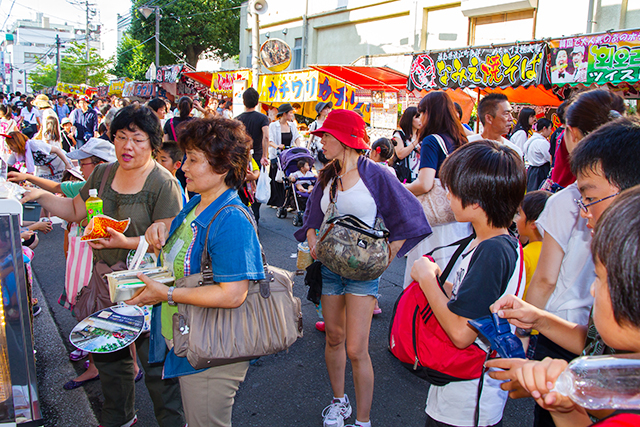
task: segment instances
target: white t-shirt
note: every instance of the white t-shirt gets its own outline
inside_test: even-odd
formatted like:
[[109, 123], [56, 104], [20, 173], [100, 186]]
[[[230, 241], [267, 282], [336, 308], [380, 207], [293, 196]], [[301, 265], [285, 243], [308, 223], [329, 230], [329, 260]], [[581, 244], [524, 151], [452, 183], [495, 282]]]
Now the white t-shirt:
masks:
[[526, 141], [523, 147], [525, 158], [529, 165], [537, 167], [551, 162], [550, 147], [550, 143], [544, 136], [538, 133], [534, 133], [533, 136]]
[[[482, 300], [490, 297], [491, 300], [502, 295], [513, 294], [521, 297], [525, 289], [526, 277], [518, 244], [512, 236], [498, 236], [481, 243], [475, 248], [463, 254], [458, 270], [448, 277], [453, 285], [452, 295], [449, 306], [452, 311], [461, 316], [475, 318], [488, 313], [489, 302]], [[444, 386], [430, 386], [427, 401], [426, 413], [436, 421], [456, 426], [473, 426], [479, 379], [473, 380], [452, 382]], [[501, 381], [490, 378], [487, 371], [484, 380], [480, 403], [479, 426], [496, 425], [501, 419], [509, 393], [500, 389]], [[495, 273], [498, 278], [505, 277], [496, 269], [496, 265], [514, 266], [504, 291], [497, 287], [501, 285], [491, 273]], [[488, 344], [479, 336], [474, 342], [486, 351]], [[477, 300], [479, 305], [484, 305], [486, 313], [470, 313], [470, 311], [483, 311], [474, 305]], [[486, 277], [488, 286], [493, 283], [495, 287], [485, 289], [482, 282]], [[469, 281], [464, 280], [470, 270], [472, 274]], [[491, 264], [484, 263], [487, 259], [494, 260]], [[516, 327], [511, 326], [513, 333]], [[475, 264], [470, 265], [473, 259]]]
[[294, 172], [289, 176], [294, 176], [296, 179], [301, 178], [314, 178], [315, 176], [311, 170], [310, 170], [303, 174], [300, 170]]
[[24, 118], [24, 120], [32, 124], [37, 124], [37, 119], [35, 118], [41, 118], [41, 113], [39, 109], [34, 106], [33, 105], [31, 112], [28, 111], [27, 107], [22, 108], [20, 116]]
[[528, 136], [527, 132], [522, 129], [520, 129], [514, 133], [510, 138], [510, 142], [514, 144], [524, 151], [523, 147], [528, 138]]
[[[360, 178], [355, 185], [345, 191], [338, 190], [336, 196], [336, 206], [340, 215], [352, 214], [370, 226], [374, 226], [377, 213], [377, 207], [374, 199], [362, 180]], [[321, 210], [325, 214], [330, 203], [330, 191], [333, 180], [331, 180], [323, 192], [321, 203]]]
[[[516, 145], [514, 143], [503, 137], [502, 138], [501, 136], [499, 141], [493, 141], [500, 143], [509, 147], [516, 151], [520, 157], [523, 157], [523, 151]], [[482, 134], [476, 134], [467, 137], [468, 142], [475, 142], [480, 141], [484, 139], [488, 139], [482, 136]]]
[[543, 211], [536, 222], [538, 228], [541, 234], [548, 233], [560, 246], [565, 251], [555, 289], [549, 298], [545, 308], [549, 312], [569, 321], [585, 326], [588, 322], [589, 313], [593, 303], [593, 298], [590, 293], [590, 288], [595, 276], [595, 267], [593, 263], [590, 247], [591, 243], [591, 233], [587, 226], [587, 220], [581, 217], [577, 206], [574, 200], [581, 197], [575, 182], [549, 198]]

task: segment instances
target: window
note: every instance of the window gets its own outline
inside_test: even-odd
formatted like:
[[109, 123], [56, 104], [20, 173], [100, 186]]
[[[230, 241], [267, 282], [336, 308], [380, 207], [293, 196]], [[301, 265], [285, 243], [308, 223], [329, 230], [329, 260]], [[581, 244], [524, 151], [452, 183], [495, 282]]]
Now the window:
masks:
[[246, 68], [252, 68], [253, 64], [252, 59], [252, 47], [253, 46], [249, 45], [248, 53], [246, 57]]
[[293, 52], [293, 69], [301, 69], [302, 67], [302, 38], [295, 38]]
[[492, 43], [508, 43], [518, 41], [524, 41], [534, 39], [534, 32], [535, 10], [531, 10], [505, 13], [494, 15], [471, 18], [469, 44], [478, 46], [483, 45], [488, 45]]
[[420, 50], [435, 50], [462, 47], [467, 46], [469, 21], [462, 13], [460, 4], [456, 5], [436, 8], [424, 9], [423, 23]]

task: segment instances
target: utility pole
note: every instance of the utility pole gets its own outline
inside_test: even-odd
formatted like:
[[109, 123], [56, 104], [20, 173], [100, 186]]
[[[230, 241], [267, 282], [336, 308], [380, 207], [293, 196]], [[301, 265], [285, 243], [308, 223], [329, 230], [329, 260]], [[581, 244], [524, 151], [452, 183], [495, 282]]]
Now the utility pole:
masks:
[[60, 50], [61, 44], [59, 34], [56, 34], [56, 47], [57, 51], [56, 56], [56, 87], [60, 82], [60, 76], [61, 72], [60, 67]]
[[157, 5], [154, 9], [155, 9], [155, 60], [156, 70], [158, 70], [160, 65], [159, 64], [159, 58], [160, 54], [159, 47], [159, 32], [161, 15], [160, 14], [160, 9]]
[[89, 40], [90, 42], [89, 21], [89, 0], [85, 0], [86, 10], [86, 29], [85, 33], [86, 53], [86, 84], [89, 85], [89, 67], [90, 51]]

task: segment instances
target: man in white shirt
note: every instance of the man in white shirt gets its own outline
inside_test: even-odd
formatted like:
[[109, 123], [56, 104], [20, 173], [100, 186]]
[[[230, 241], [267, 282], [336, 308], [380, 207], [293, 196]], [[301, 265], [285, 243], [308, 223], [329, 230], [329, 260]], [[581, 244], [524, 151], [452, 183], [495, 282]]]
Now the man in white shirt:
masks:
[[483, 126], [483, 130], [481, 134], [467, 136], [468, 142], [475, 142], [486, 139], [494, 141], [508, 146], [518, 153], [519, 157], [523, 157], [523, 152], [519, 147], [502, 136], [508, 133], [511, 128], [513, 118], [512, 113], [512, 109], [507, 97], [503, 94], [497, 93], [491, 93], [483, 98], [479, 103], [477, 109], [479, 119]]
[[551, 159], [549, 137], [553, 131], [553, 124], [549, 119], [541, 118], [537, 122], [535, 131], [531, 138], [528, 139], [523, 146], [525, 160], [528, 166], [528, 171], [527, 192], [538, 190], [540, 186], [548, 176], [550, 171], [550, 165]]

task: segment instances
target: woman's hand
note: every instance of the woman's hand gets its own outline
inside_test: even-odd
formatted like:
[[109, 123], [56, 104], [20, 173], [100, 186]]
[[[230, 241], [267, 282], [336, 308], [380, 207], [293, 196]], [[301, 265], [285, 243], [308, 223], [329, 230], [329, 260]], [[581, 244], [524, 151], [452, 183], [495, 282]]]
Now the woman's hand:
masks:
[[[91, 247], [93, 249], [99, 250], [104, 249], [133, 249], [137, 248], [137, 242], [133, 248], [132, 246], [133, 244], [131, 239], [127, 237], [123, 234], [109, 227], [105, 230], [110, 234], [110, 237], [87, 242]], [[136, 240], [140, 240], [137, 237]]]
[[146, 286], [132, 299], [125, 301], [125, 304], [142, 306], [147, 305], [154, 305], [160, 302], [167, 301], [168, 286], [148, 278], [145, 274], [139, 273], [137, 277], [144, 282]]
[[145, 232], [145, 238], [146, 240], [152, 248], [159, 250], [164, 246], [169, 235], [169, 231], [165, 223], [161, 222], [157, 222], [152, 224]]
[[20, 235], [22, 240], [25, 241], [29, 239], [33, 236], [34, 232], [35, 231], [29, 230], [27, 230], [23, 232], [22, 231]]
[[541, 407], [547, 410], [565, 413], [573, 411], [579, 408], [583, 412], [585, 411], [567, 397], [555, 392], [551, 392], [559, 375], [567, 367], [568, 363], [566, 360], [546, 358], [542, 361], [529, 361], [523, 364], [520, 368], [516, 370], [516, 375], [519, 382], [531, 395]]
[[519, 328], [528, 329], [536, 328], [538, 324], [544, 315], [544, 311], [526, 302], [515, 296], [510, 294], [499, 299], [492, 305], [490, 307], [491, 312], [497, 313], [499, 317], [507, 319], [510, 323]]
[[315, 232], [316, 231], [312, 229], [311, 228], [307, 234], [307, 239], [310, 250], [310, 254], [314, 260], [317, 260], [316, 250], [317, 239], [318, 241], [317, 236]]
[[23, 194], [22, 198], [20, 201], [23, 205], [27, 202], [33, 201], [37, 201], [43, 194], [47, 193], [46, 191], [38, 188], [30, 188], [27, 192]]
[[501, 371], [490, 371], [489, 376], [494, 379], [506, 381], [500, 384], [501, 389], [509, 392], [509, 397], [513, 399], [528, 397], [530, 397], [530, 395], [518, 381], [516, 372], [526, 363], [529, 362], [525, 359], [510, 359], [496, 358], [486, 362], [485, 366], [488, 368], [495, 368], [504, 369]]
[[34, 230], [41, 231], [45, 234], [49, 233], [52, 229], [52, 223], [49, 221], [39, 221], [30, 226], [29, 229]]
[[8, 180], [12, 182], [18, 183], [19, 182], [25, 181], [29, 178], [29, 174], [17, 172], [9, 172], [8, 175]]

